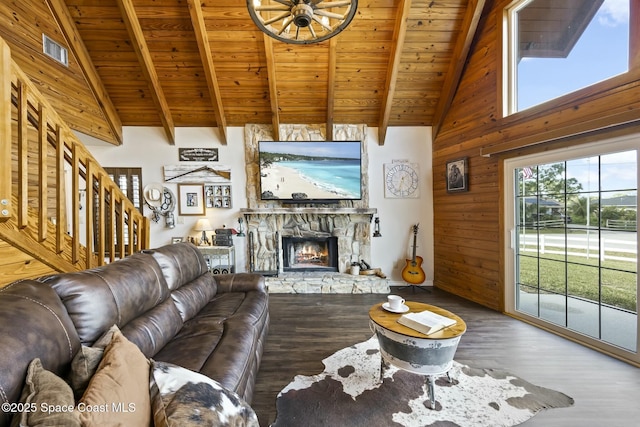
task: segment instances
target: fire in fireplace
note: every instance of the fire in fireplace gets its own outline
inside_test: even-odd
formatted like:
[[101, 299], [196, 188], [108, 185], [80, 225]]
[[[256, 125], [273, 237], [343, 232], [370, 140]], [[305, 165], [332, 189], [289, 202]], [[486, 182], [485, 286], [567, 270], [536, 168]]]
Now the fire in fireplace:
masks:
[[326, 271], [330, 272], [334, 271], [338, 271], [338, 250], [337, 237], [332, 236], [326, 237], [287, 237], [283, 236], [282, 240], [283, 260], [283, 271]]

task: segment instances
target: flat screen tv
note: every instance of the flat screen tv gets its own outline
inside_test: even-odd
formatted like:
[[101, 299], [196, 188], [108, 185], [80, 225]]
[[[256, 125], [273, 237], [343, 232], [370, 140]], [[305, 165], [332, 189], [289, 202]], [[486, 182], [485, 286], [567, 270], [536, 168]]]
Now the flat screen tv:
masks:
[[334, 202], [342, 200], [358, 200], [362, 199], [361, 176], [361, 141], [317, 142], [303, 142], [259, 141], [260, 192], [262, 200], [278, 200], [291, 203], [320, 202]]

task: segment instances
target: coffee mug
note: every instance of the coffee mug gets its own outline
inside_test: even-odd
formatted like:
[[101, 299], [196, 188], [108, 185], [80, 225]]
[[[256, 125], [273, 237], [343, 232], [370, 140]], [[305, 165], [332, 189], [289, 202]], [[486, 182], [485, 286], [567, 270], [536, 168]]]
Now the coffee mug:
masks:
[[399, 296], [395, 295], [389, 295], [388, 298], [388, 304], [391, 309], [397, 310], [401, 309], [404, 303], [405, 303], [405, 299]]

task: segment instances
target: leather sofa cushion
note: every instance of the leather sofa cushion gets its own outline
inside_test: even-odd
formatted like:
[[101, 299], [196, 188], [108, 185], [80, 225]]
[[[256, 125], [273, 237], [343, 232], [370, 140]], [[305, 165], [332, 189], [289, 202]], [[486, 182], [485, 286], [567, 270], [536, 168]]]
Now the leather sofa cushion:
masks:
[[184, 323], [182, 329], [153, 359], [176, 364], [201, 373], [219, 382], [225, 387], [237, 393], [249, 402], [252, 393], [247, 388], [257, 369], [262, 348], [260, 340], [265, 332], [264, 328], [268, 326], [268, 294], [264, 292], [251, 291], [249, 292], [223, 292], [216, 295], [211, 302], [204, 306], [196, 316]]
[[183, 327], [183, 322], [177, 309], [171, 298], [167, 298], [166, 300], [142, 315], [138, 317], [122, 328], [123, 335], [129, 340], [138, 346], [144, 355], [149, 358], [153, 356], [169, 342], [178, 332]]
[[40, 279], [51, 286], [58, 294], [66, 307], [83, 345], [90, 345], [114, 324], [121, 328], [130, 321], [149, 310], [168, 298], [169, 291], [161, 269], [153, 257], [147, 254], [137, 253], [117, 262], [89, 270], [50, 276]]
[[224, 324], [222, 318], [216, 319], [207, 319], [195, 318], [185, 322], [183, 327], [169, 343], [152, 358], [155, 360], [162, 361], [179, 365], [191, 370], [199, 372], [203, 365], [213, 352], [219, 350], [217, 347], [224, 332]]
[[[208, 272], [208, 268], [205, 260], [201, 252], [192, 244], [186, 242], [169, 245], [166, 245], [160, 248], [149, 250], [143, 252], [150, 254], [155, 258], [162, 270], [168, 286], [170, 290], [174, 290]], [[211, 284], [215, 286], [215, 282]]]
[[267, 293], [266, 284], [264, 276], [254, 273], [237, 273], [233, 274], [221, 274], [215, 276], [218, 286], [218, 293], [227, 292], [247, 292], [256, 290]]
[[[80, 347], [80, 341], [72, 322], [60, 300], [51, 288], [41, 283], [31, 280], [23, 280], [0, 289], [0, 402], [18, 402], [26, 376], [27, 368], [33, 359], [40, 358], [44, 368], [60, 376], [67, 375], [71, 360]], [[0, 425], [8, 424], [11, 413], [6, 411], [0, 411]]]
[[215, 318], [219, 309], [232, 306], [231, 302], [241, 299], [242, 302], [225, 321], [224, 326], [225, 330], [215, 352], [208, 358], [200, 369], [201, 373], [215, 379], [228, 388], [241, 395], [247, 401], [251, 402], [252, 390], [246, 390], [252, 383], [251, 378], [256, 374], [259, 367], [263, 344], [261, 340], [266, 334], [269, 322], [268, 301], [268, 294], [260, 292], [233, 292], [227, 294], [223, 293], [219, 294], [221, 298], [215, 300], [201, 311], [196, 318]]
[[213, 298], [216, 293], [216, 282], [212, 275], [205, 274], [180, 287], [172, 292], [171, 296], [178, 310], [183, 321], [186, 321], [192, 318]]

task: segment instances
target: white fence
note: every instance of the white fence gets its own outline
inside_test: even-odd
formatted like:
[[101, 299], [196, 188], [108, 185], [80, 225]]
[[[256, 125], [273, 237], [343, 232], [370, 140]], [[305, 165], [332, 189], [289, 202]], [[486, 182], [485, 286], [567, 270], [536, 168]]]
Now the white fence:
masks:
[[564, 227], [566, 225], [564, 219], [557, 219], [553, 220], [549, 220], [535, 221], [533, 223], [533, 227], [536, 228], [560, 227]]
[[614, 229], [631, 230], [635, 230], [637, 226], [637, 222], [634, 220], [614, 220], [610, 219], [606, 221], [606, 227], [609, 228]]
[[567, 255], [589, 258], [600, 258], [601, 261], [610, 260], [637, 262], [637, 242], [635, 238], [636, 233], [632, 233], [633, 239], [626, 240], [613, 237], [583, 236], [579, 236], [548, 234], [520, 234], [519, 238], [520, 252], [538, 252], [541, 254], [557, 254], [564, 255], [566, 250]]

